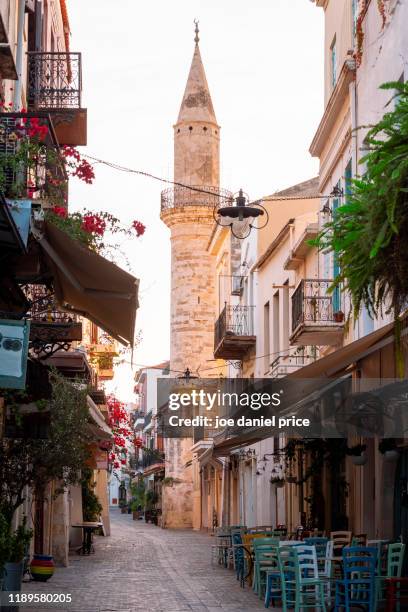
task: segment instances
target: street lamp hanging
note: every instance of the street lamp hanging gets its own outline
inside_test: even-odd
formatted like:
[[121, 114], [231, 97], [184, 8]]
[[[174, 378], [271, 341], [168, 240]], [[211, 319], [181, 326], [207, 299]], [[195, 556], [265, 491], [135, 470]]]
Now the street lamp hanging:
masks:
[[[232, 234], [239, 239], [244, 239], [249, 236], [252, 229], [261, 229], [267, 225], [269, 218], [266, 208], [258, 202], [249, 203], [249, 197], [240, 189], [238, 193], [234, 197], [235, 203], [229, 206], [214, 207], [214, 218], [217, 224], [223, 227], [230, 227]], [[263, 223], [254, 225], [254, 221], [265, 214], [265, 219]]]

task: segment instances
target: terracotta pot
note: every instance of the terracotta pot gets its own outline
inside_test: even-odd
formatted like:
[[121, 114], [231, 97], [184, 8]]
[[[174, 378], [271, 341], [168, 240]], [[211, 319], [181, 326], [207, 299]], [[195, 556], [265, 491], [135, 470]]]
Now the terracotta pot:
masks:
[[344, 320], [344, 314], [342, 311], [338, 311], [333, 313], [333, 318], [336, 323], [342, 323]]

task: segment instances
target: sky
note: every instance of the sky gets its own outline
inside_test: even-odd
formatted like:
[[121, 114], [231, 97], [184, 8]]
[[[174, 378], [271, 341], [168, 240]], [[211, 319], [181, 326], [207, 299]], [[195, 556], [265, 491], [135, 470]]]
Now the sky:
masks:
[[[135, 0], [68, 0], [71, 33], [71, 50], [82, 52], [83, 74], [83, 107], [88, 108], [88, 146], [81, 148], [83, 153], [169, 179], [173, 178], [173, 130], [182, 98], [194, 49], [194, 18], [199, 20], [201, 52], [218, 122], [221, 126], [221, 186], [235, 193], [241, 186], [252, 200], [318, 175], [318, 162], [307, 152], [323, 111], [323, 11], [309, 0], [154, 0], [145, 3]], [[137, 218], [148, 228], [142, 238], [126, 241], [123, 246], [133, 274], [140, 279], [140, 306], [137, 313], [136, 328], [141, 331], [142, 339], [133, 356], [134, 364], [153, 365], [169, 357], [170, 279], [170, 250], [169, 231], [160, 220], [160, 192], [167, 186], [156, 181], [96, 165], [96, 179], [91, 186], [72, 180], [70, 184], [70, 206], [72, 210], [85, 208], [110, 212], [127, 225]], [[133, 385], [130, 363], [120, 366], [110, 387], [125, 401], [131, 401]]]

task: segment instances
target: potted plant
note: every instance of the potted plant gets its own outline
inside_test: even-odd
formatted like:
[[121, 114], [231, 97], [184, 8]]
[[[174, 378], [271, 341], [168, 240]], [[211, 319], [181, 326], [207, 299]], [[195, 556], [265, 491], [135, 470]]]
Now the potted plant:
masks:
[[389, 462], [398, 460], [399, 455], [399, 451], [397, 447], [395, 439], [389, 438], [384, 438], [379, 442], [378, 449], [380, 453], [384, 455], [384, 460]]
[[145, 522], [151, 522], [157, 524], [157, 512], [154, 506], [158, 500], [158, 495], [153, 489], [149, 489], [145, 495]]
[[367, 460], [366, 453], [365, 455], [366, 445], [364, 444], [358, 444], [346, 449], [346, 454], [350, 456], [353, 464], [357, 466], [362, 466], [366, 464]]
[[140, 481], [139, 483], [131, 485], [132, 501], [130, 506], [133, 514], [133, 520], [141, 520], [143, 513], [143, 509], [145, 502], [145, 487], [143, 481]]
[[32, 529], [27, 529], [26, 524], [26, 517], [24, 517], [23, 523], [18, 527], [16, 531], [8, 535], [8, 541], [6, 545], [4, 566], [3, 591], [20, 591], [24, 566], [24, 557], [33, 535]]
[[340, 310], [333, 313], [333, 318], [336, 323], [342, 323], [344, 320], [344, 312]]
[[127, 504], [126, 500], [122, 499], [119, 500], [119, 505], [122, 514], [126, 514], [127, 510]]

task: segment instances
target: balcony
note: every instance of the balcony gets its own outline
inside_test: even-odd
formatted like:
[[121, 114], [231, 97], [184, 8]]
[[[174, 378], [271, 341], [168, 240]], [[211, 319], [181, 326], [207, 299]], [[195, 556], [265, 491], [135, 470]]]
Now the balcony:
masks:
[[82, 72], [81, 53], [41, 52], [29, 52], [28, 57], [28, 91], [27, 98], [29, 111], [43, 110], [51, 115], [57, 137], [60, 144], [75, 146], [87, 144], [87, 111], [81, 107]]
[[270, 370], [270, 376], [273, 378], [281, 378], [313, 362], [317, 358], [311, 355], [292, 351], [290, 354], [284, 355], [280, 355], [271, 363]]
[[27, 199], [41, 203], [51, 202], [64, 206], [67, 193], [68, 179], [65, 168], [65, 164], [60, 152], [59, 144], [50, 117], [44, 113], [13, 113], [0, 113], [0, 186], [6, 198], [11, 199]]
[[221, 205], [226, 205], [232, 203], [233, 199], [233, 194], [227, 190], [218, 187], [210, 186], [193, 186], [187, 187], [179, 186], [168, 188], [161, 192], [161, 211], [162, 213], [175, 208], [182, 208], [190, 206], [199, 206], [207, 207], [211, 210]]
[[292, 296], [292, 334], [290, 338], [291, 345], [316, 346], [335, 346], [341, 343], [344, 333], [344, 312], [342, 306], [342, 293], [337, 289], [332, 293], [327, 292], [333, 281], [329, 279], [303, 279], [298, 286]]
[[254, 306], [244, 306], [240, 305], [232, 306], [225, 305], [223, 310], [215, 324], [214, 335], [214, 357], [217, 359], [224, 359], [241, 360], [251, 348], [255, 346], [256, 342], [256, 338], [253, 332], [253, 324]]
[[146, 468], [157, 464], [159, 465], [164, 464], [165, 460], [165, 453], [156, 449], [149, 449], [143, 451], [143, 456], [141, 460], [141, 467]]
[[62, 350], [67, 351], [70, 349], [72, 342], [78, 342], [82, 340], [82, 324], [75, 314], [58, 310], [55, 301], [54, 294], [47, 286], [43, 285], [27, 284], [22, 287], [24, 295], [28, 301], [29, 309], [26, 316], [31, 319], [30, 332], [30, 347], [39, 358], [45, 359], [51, 356], [56, 352]]
[[90, 361], [92, 365], [96, 370], [99, 380], [112, 380], [114, 376], [114, 359], [118, 354], [112, 341], [105, 344], [91, 344], [89, 347], [89, 351]]

